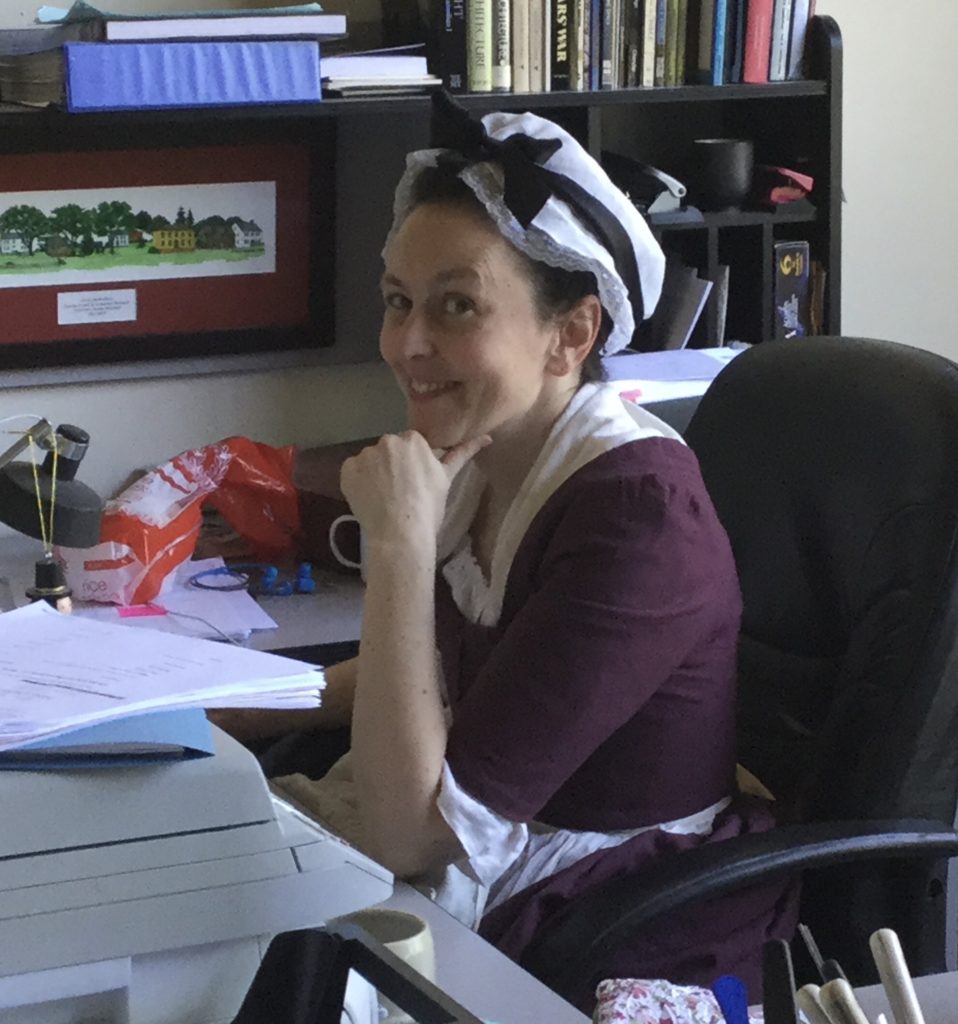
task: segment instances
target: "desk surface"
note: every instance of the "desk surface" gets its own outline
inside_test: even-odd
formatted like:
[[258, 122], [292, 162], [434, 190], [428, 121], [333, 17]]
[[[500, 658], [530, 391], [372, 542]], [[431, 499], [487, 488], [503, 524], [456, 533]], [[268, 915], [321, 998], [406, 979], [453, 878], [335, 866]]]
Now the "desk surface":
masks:
[[[437, 953], [437, 984], [453, 998], [482, 1019], [507, 1024], [587, 1024], [587, 1018], [410, 886], [400, 883], [386, 905], [418, 914], [431, 924]], [[294, 595], [284, 598], [261, 598], [264, 609], [279, 623], [279, 629], [254, 632], [248, 645], [263, 650], [313, 645], [358, 639], [361, 620], [363, 588], [358, 578], [325, 573], [314, 595]], [[39, 543], [19, 536], [0, 538], [0, 577], [9, 577], [15, 603], [25, 603], [24, 590], [32, 580], [32, 564], [39, 554]]]

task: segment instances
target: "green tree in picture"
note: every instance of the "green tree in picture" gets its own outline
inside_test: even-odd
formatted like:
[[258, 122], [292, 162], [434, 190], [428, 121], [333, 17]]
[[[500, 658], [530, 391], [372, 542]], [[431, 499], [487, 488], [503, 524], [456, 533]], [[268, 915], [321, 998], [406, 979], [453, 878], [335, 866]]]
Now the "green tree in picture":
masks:
[[42, 211], [35, 207], [27, 205], [19, 205], [11, 207], [0, 213], [0, 231], [18, 233], [24, 242], [27, 254], [32, 254], [34, 250], [34, 244], [37, 238], [49, 231], [49, 222], [47, 217]]
[[149, 230], [152, 232], [159, 229], [169, 228], [171, 225], [169, 220], [162, 215], [156, 215], [150, 220]]
[[135, 215], [134, 222], [135, 228], [141, 231], [150, 231], [152, 227], [154, 218], [147, 210], [141, 210]]
[[90, 211], [76, 204], [68, 204], [53, 209], [49, 219], [49, 230], [54, 234], [64, 235], [75, 247], [81, 237], [91, 229], [91, 215]]
[[129, 203], [120, 201], [108, 201], [99, 203], [93, 214], [94, 229], [98, 234], [107, 236], [110, 253], [114, 253], [117, 235], [130, 232], [133, 227], [135, 216]]

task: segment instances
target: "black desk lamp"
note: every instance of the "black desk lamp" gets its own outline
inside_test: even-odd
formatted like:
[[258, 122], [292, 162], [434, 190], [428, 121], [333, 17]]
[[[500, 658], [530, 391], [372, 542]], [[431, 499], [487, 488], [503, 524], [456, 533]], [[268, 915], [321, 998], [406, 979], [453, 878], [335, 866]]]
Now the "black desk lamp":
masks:
[[[61, 566], [53, 557], [52, 548], [54, 543], [70, 547], [90, 547], [99, 541], [102, 501], [92, 489], [74, 478], [89, 445], [89, 434], [74, 425], [62, 424], [56, 430], [43, 418], [21, 433], [10, 447], [0, 452], [0, 521], [19, 532], [43, 541], [44, 557], [35, 564], [35, 585], [26, 592], [32, 600], [44, 599], [54, 606], [70, 595]], [[11, 461], [33, 443], [47, 453], [42, 464]]]

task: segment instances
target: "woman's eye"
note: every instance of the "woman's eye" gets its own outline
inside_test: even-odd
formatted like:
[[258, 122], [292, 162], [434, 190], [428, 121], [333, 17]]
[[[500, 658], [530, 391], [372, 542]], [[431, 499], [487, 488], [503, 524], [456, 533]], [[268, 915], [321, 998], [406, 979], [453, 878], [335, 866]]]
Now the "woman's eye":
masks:
[[474, 310], [474, 303], [469, 299], [463, 296], [457, 295], [448, 295], [443, 300], [443, 309], [444, 313], [455, 316], [462, 316]]
[[408, 308], [409, 302], [407, 298], [400, 293], [387, 293], [383, 296], [385, 305], [391, 309], [404, 310]]

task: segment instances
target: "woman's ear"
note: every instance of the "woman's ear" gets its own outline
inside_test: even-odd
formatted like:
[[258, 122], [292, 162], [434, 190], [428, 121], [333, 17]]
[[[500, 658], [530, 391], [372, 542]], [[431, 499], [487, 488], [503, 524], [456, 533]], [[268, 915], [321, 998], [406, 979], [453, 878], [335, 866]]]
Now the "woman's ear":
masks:
[[602, 317], [602, 308], [597, 295], [587, 295], [578, 301], [571, 310], [559, 318], [556, 342], [547, 364], [548, 371], [555, 376], [566, 376], [577, 370], [594, 346], [600, 329]]

